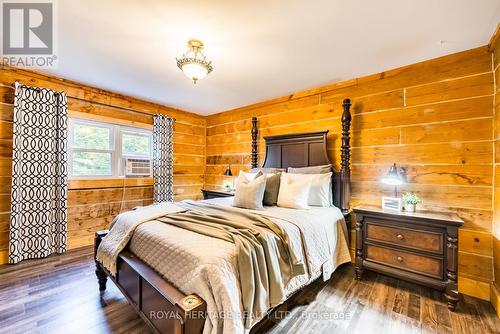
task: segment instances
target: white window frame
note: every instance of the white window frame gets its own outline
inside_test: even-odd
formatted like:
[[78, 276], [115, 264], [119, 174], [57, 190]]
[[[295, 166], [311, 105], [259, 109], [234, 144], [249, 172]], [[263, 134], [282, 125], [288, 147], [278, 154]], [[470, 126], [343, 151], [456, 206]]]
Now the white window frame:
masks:
[[[75, 118], [69, 118], [68, 135], [68, 163], [69, 179], [94, 179], [117, 178], [125, 177], [125, 173], [124, 158], [137, 158], [152, 159], [152, 130], [141, 128], [125, 126], [105, 122]], [[111, 175], [91, 175], [83, 176], [73, 175], [73, 156], [74, 152], [90, 152], [111, 153]], [[110, 150], [77, 148], [74, 145], [74, 127], [79, 124], [110, 129]], [[122, 152], [122, 142], [123, 134], [135, 134], [149, 137], [150, 148], [149, 149], [149, 155], [137, 154], [126, 154]]]

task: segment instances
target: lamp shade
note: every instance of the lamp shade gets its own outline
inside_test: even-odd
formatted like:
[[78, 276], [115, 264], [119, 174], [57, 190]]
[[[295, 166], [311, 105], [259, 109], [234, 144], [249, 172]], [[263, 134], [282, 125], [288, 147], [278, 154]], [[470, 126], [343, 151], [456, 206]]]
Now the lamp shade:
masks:
[[402, 178], [399, 174], [395, 162], [391, 167], [389, 171], [381, 180], [382, 183], [389, 185], [397, 186], [402, 184], [404, 183]]
[[192, 62], [190, 63], [186, 63], [181, 66], [181, 69], [185, 75], [196, 83], [196, 81], [203, 79], [209, 72], [208, 68], [197, 62]]
[[229, 164], [228, 166], [224, 173], [224, 176], [233, 176], [230, 166]]

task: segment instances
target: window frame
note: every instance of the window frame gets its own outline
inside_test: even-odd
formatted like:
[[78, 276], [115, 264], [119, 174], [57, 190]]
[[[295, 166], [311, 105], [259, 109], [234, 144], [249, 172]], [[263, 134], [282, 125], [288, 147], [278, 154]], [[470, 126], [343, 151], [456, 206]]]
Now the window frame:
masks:
[[[114, 124], [106, 122], [71, 117], [68, 120], [68, 179], [82, 179], [86, 180], [91, 179], [125, 178], [124, 158], [140, 158], [152, 160], [152, 130], [141, 128]], [[111, 174], [107, 175], [73, 175], [73, 157], [75, 152], [86, 152], [111, 153]], [[110, 130], [110, 147], [108, 150], [100, 149], [94, 149], [78, 148], [74, 146], [74, 131], [76, 125], [84, 125], [96, 127], [106, 128]], [[135, 134], [149, 137], [149, 155], [133, 154], [124, 154], [122, 144], [124, 134]]]

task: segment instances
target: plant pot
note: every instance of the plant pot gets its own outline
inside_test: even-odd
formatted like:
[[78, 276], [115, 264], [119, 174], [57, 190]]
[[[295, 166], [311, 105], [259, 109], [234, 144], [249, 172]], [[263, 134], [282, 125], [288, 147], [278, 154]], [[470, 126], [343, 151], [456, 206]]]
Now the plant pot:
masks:
[[416, 210], [416, 204], [404, 204], [404, 211], [409, 212], [415, 212]]

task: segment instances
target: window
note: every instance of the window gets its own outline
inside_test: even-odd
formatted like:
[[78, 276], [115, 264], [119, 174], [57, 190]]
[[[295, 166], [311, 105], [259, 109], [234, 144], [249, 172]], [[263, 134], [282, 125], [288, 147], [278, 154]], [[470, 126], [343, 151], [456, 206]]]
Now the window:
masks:
[[151, 154], [152, 138], [151, 131], [139, 128], [125, 127], [108, 123], [98, 122], [76, 119], [70, 119], [69, 126], [69, 163], [70, 175], [75, 178], [118, 177], [124, 175], [125, 158], [132, 158], [151, 159]]

